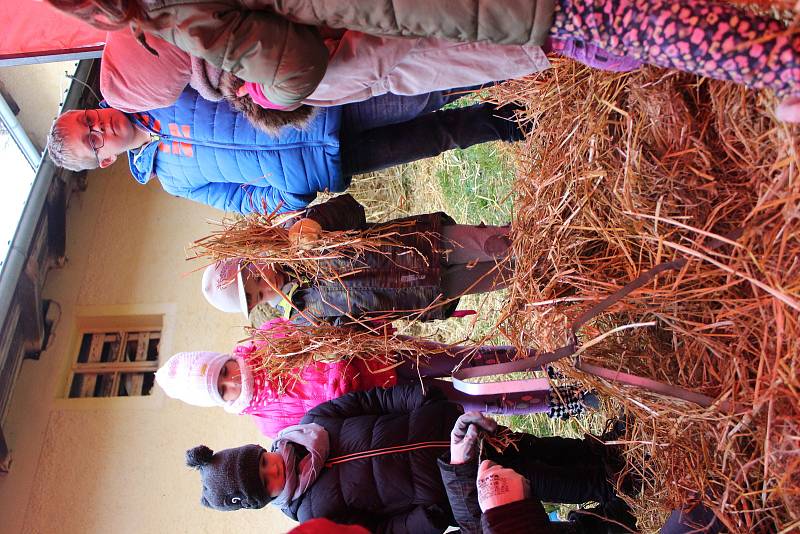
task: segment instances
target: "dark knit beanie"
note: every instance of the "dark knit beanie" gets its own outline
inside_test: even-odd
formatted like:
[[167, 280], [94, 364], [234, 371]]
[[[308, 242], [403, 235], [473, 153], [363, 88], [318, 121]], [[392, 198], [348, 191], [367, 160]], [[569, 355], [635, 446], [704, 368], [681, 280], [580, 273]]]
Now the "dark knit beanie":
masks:
[[220, 451], [215, 454], [210, 448], [200, 445], [186, 452], [186, 464], [200, 471], [203, 485], [201, 502], [204, 506], [223, 511], [234, 511], [242, 508], [259, 509], [267, 505], [272, 499], [268, 494], [259, 474], [260, 458], [265, 449], [257, 445], [249, 445]]

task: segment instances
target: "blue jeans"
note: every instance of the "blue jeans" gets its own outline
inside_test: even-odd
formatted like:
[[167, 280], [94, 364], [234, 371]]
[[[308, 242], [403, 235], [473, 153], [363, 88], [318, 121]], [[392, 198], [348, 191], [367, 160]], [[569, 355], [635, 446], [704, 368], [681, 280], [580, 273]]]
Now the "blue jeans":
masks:
[[466, 148], [475, 144], [496, 140], [511, 141], [521, 140], [525, 135], [511, 119], [516, 108], [509, 106], [499, 109], [490, 104], [480, 104], [463, 108], [439, 111], [444, 106], [476, 88], [462, 88], [413, 96], [383, 95], [364, 101], [343, 106], [340, 133], [340, 149], [343, 173], [347, 176], [375, 171], [433, 156], [454, 148]]

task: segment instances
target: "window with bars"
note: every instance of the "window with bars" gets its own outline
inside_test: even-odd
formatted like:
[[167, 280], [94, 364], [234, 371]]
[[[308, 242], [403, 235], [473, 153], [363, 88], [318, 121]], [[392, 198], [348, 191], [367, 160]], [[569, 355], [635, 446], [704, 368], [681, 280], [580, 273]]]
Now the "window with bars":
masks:
[[158, 367], [158, 358], [161, 330], [140, 329], [117, 329], [100, 332], [83, 332], [79, 350], [71, 371], [69, 398], [142, 396], [149, 395], [154, 384], [155, 372]]

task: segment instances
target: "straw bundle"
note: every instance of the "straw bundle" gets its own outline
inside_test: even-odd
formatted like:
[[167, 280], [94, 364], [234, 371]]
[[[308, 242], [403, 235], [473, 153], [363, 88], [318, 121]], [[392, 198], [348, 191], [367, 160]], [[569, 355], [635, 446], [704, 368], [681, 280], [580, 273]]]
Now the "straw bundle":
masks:
[[484, 452], [486, 447], [490, 447], [499, 454], [501, 454], [510, 447], [518, 451], [519, 447], [518, 442], [521, 435], [515, 433], [507, 427], [502, 426], [498, 426], [497, 430], [493, 433], [481, 430], [479, 433], [479, 451], [478, 456], [481, 460], [485, 458]]
[[411, 360], [418, 366], [424, 367], [428, 357], [445, 350], [445, 346], [433, 345], [423, 339], [395, 335], [383, 327], [370, 329], [332, 326], [328, 324], [302, 325], [284, 322], [265, 329], [248, 328], [249, 339], [256, 347], [251, 358], [255, 369], [263, 370], [283, 387], [300, 378], [302, 369], [320, 362], [326, 363], [364, 361], [375, 374], [398, 366], [405, 360]]
[[[373, 225], [361, 230], [333, 231], [323, 231], [312, 236], [303, 235], [301, 240], [291, 234], [287, 222], [293, 215], [266, 214], [253, 213], [243, 217], [229, 218], [209, 223], [216, 228], [211, 234], [195, 241], [190, 245], [191, 259], [199, 258], [216, 261], [239, 257], [242, 267], [253, 265], [257, 270], [280, 264], [281, 270], [298, 280], [309, 279], [337, 280], [355, 272], [365, 266], [363, 259], [364, 253], [376, 253], [385, 255], [420, 254], [415, 248], [403, 244], [402, 239], [412, 234], [413, 221], [394, 221], [390, 223]], [[343, 265], [347, 266], [346, 270], [341, 270]]]
[[516, 101], [530, 106], [523, 118], [534, 130], [521, 152], [513, 230], [518, 271], [501, 328], [520, 346], [553, 345], [566, 338], [566, 325], [589, 306], [652, 267], [680, 257], [690, 260], [679, 270], [665, 272], [586, 327], [580, 334], [588, 339], [619, 325], [655, 321], [658, 326], [621, 331], [584, 352], [582, 360], [683, 387], [719, 399], [710, 409], [594, 378], [572, 369], [568, 361], [559, 366], [563, 372], [611, 396], [634, 416], [626, 441], [630, 467], [643, 475], [645, 490], [635, 505], [643, 530], [655, 532], [669, 510], [702, 498], [733, 532], [790, 532], [800, 528], [800, 312], [800, 183], [795, 130], [772, 119], [773, 98], [727, 84], [651, 69], [628, 74], [603, 73], [558, 59], [549, 73], [499, 86], [492, 95], [500, 103]]

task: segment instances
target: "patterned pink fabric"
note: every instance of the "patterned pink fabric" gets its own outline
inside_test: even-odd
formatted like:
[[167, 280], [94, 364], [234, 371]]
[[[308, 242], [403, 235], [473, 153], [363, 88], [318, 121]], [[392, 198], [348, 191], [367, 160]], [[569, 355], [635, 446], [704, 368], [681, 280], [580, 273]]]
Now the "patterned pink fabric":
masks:
[[[242, 413], [252, 415], [255, 423], [263, 434], [272, 438], [282, 429], [298, 423], [308, 410], [322, 403], [350, 392], [371, 389], [375, 387], [390, 387], [396, 385], [397, 379], [393, 370], [372, 371], [366, 362], [360, 360], [353, 362], [317, 363], [302, 370], [299, 378], [286, 385], [282, 394], [278, 394], [279, 385], [275, 380], [271, 380], [262, 372], [253, 369], [253, 398], [250, 404]], [[292, 324], [282, 319], [274, 319], [259, 327], [263, 330], [277, 330], [276, 335], [281, 335], [280, 330], [284, 328], [293, 328]], [[234, 353], [247, 359], [255, 351], [255, 344], [245, 344], [235, 348]]]
[[787, 30], [786, 23], [767, 15], [761, 15], [733, 3], [693, 0], [558, 0], [550, 35], [562, 39], [577, 39], [619, 56], [632, 58], [649, 64], [733, 82], [757, 89], [770, 88], [780, 97], [800, 94], [800, 34]]

